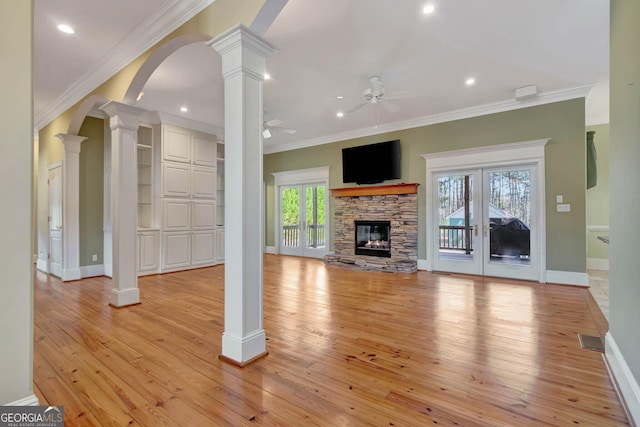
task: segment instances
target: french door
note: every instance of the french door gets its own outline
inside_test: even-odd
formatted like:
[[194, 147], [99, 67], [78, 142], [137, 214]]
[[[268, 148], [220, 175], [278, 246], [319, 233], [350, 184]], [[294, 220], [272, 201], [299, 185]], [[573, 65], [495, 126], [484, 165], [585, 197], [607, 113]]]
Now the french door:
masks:
[[311, 183], [309, 184], [279, 186], [279, 204], [280, 208], [279, 217], [279, 248], [281, 254], [321, 258], [327, 253], [327, 244], [325, 231], [327, 206], [326, 201], [326, 187], [324, 183]]
[[434, 258], [434, 270], [533, 280], [539, 280], [539, 252], [540, 230], [537, 205], [539, 201], [535, 165], [478, 168], [469, 170], [455, 170], [433, 173], [432, 203], [433, 235], [432, 241]]

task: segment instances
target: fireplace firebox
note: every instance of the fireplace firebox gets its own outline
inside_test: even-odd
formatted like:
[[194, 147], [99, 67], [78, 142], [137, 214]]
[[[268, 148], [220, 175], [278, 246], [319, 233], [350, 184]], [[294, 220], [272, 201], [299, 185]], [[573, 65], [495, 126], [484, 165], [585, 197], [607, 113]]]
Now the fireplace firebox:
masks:
[[390, 221], [355, 221], [355, 254], [391, 258]]

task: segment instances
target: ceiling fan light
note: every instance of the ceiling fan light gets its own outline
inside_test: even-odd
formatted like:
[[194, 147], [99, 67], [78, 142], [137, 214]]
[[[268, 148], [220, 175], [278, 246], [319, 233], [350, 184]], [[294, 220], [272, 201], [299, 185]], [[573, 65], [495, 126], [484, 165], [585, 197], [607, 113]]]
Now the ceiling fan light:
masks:
[[271, 137], [271, 134], [268, 128], [265, 128], [262, 133], [264, 138], [267, 139]]

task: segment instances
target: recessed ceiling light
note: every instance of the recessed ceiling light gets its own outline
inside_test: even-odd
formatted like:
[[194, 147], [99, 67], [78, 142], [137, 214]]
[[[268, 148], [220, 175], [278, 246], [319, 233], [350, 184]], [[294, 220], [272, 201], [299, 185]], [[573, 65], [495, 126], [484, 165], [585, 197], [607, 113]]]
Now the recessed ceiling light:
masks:
[[180, 109], [181, 112], [188, 112], [188, 108], [186, 106], [182, 106]]
[[57, 29], [62, 32], [69, 34], [73, 34], [75, 32], [73, 28], [68, 25], [64, 24], [61, 24], [57, 26]]
[[474, 78], [467, 78], [465, 82], [465, 83], [467, 86], [471, 86], [475, 84], [475, 82], [476, 82]]
[[344, 99], [344, 96], [340, 95], [336, 96], [336, 99]]
[[423, 8], [423, 14], [431, 14], [435, 12], [435, 7], [433, 4], [429, 3], [430, 4], [426, 4]]
[[270, 80], [271, 78], [271, 76], [267, 73], [265, 73], [264, 76], [264, 80]]
[[339, 118], [340, 118], [344, 117], [344, 113], [342, 112], [337, 112], [336, 116]]

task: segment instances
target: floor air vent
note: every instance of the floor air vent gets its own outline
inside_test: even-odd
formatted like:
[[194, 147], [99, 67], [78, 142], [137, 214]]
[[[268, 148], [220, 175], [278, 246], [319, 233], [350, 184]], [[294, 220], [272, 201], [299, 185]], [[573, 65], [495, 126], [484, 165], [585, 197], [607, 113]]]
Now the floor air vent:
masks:
[[598, 336], [592, 336], [588, 335], [578, 334], [578, 336], [581, 348], [604, 353], [604, 347], [603, 340]]

